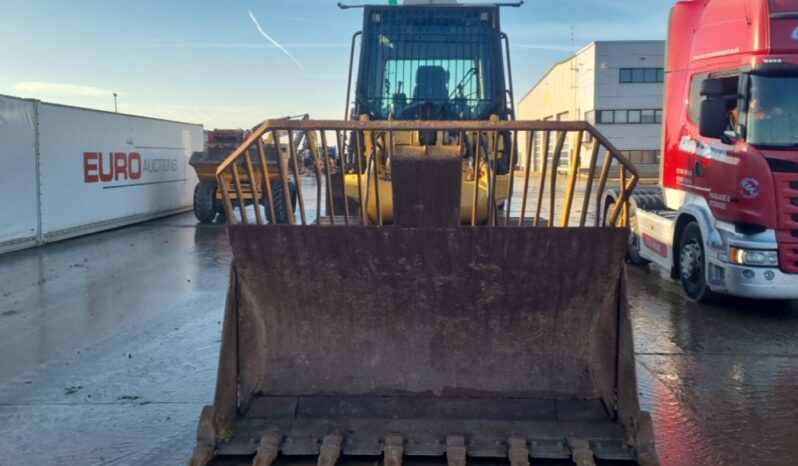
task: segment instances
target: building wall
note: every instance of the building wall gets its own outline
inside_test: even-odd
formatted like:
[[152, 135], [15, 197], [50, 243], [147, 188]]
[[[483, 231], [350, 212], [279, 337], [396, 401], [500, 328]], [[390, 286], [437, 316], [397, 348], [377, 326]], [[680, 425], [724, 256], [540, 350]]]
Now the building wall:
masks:
[[542, 120], [576, 107], [576, 94], [573, 89], [575, 85], [573, 67], [575, 61], [571, 58], [555, 65], [548, 73], [520, 102], [518, 109], [518, 119]]
[[[575, 90], [579, 81], [577, 70], [577, 62], [574, 56], [556, 64], [538, 84], [532, 88], [526, 96], [519, 102], [517, 118], [522, 120], [574, 120], [578, 111], [577, 94]], [[541, 147], [541, 138], [537, 137], [534, 146], [535, 148], [532, 153], [531, 166], [534, 170], [539, 170], [542, 162]], [[523, 133], [519, 137], [519, 151], [520, 165], [527, 165], [527, 135]], [[554, 146], [554, 141], [551, 141], [550, 145]]]
[[575, 119], [580, 120], [584, 119], [587, 112], [593, 109], [596, 97], [596, 88], [594, 84], [596, 69], [596, 59], [597, 49], [594, 43], [582, 49], [575, 57], [575, 65], [574, 74], [576, 106], [577, 111]]
[[664, 68], [664, 41], [620, 41], [618, 42], [597, 42], [597, 64], [595, 78], [596, 95], [595, 108], [601, 109], [628, 108], [661, 108], [663, 101], [663, 88], [662, 83], [620, 83], [619, 73], [621, 68]]
[[[664, 68], [664, 43], [659, 41], [631, 41], [629, 42], [600, 42], [598, 45], [596, 81], [596, 97], [595, 108], [599, 110], [620, 109], [632, 110], [639, 109], [661, 109], [663, 100], [663, 83], [620, 83], [620, 69], [651, 68]], [[597, 124], [597, 129], [607, 136], [618, 149], [626, 152], [637, 165], [650, 165], [659, 163], [654, 153], [660, 151], [661, 141], [661, 124], [616, 124]]]
[[[654, 110], [662, 108], [663, 86], [661, 82], [621, 83], [621, 69], [664, 68], [664, 41], [609, 41], [591, 43], [568, 59], [555, 65], [544, 78], [527, 93], [518, 104], [518, 119], [544, 120], [560, 118], [570, 120], [586, 119], [595, 125], [616, 147], [627, 155], [633, 154], [635, 163], [655, 166], [658, 162], [656, 152], [660, 150], [661, 123], [619, 124], [604, 124], [596, 120], [596, 110]], [[540, 169], [542, 160], [542, 148], [533, 153], [533, 169]], [[519, 141], [523, 150], [525, 142]], [[631, 72], [625, 70], [625, 77]], [[570, 150], [570, 144], [565, 148]]]

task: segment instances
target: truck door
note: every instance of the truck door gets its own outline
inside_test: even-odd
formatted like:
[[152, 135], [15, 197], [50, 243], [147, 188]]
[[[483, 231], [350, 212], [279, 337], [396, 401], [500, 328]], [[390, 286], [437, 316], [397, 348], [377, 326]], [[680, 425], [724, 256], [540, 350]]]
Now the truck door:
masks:
[[[740, 96], [740, 75], [738, 70], [728, 70], [723, 72], [701, 73], [693, 75], [690, 82], [686, 123], [682, 128], [679, 143], [680, 158], [683, 162], [679, 167], [680, 176], [676, 177], [680, 188], [705, 198], [715, 218], [720, 220], [733, 221], [732, 204], [735, 197], [738, 165], [740, 160], [736, 153], [733, 135], [737, 134]], [[701, 102], [709, 97], [701, 93], [707, 79], [714, 79], [719, 85], [720, 93], [710, 97], [724, 101], [728, 134], [721, 138], [713, 138], [701, 136], [699, 130], [701, 119]]]

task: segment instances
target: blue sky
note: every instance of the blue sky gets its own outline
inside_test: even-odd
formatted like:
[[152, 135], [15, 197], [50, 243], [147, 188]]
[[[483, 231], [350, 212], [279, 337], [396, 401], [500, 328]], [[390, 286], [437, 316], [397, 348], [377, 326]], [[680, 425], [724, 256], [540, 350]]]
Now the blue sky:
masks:
[[[113, 110], [112, 92], [117, 92], [120, 112], [202, 123], [207, 127], [250, 127], [264, 118], [309, 112], [313, 118], [342, 118], [351, 35], [361, 26], [361, 9], [339, 10], [334, 0], [244, 0], [238, 1], [164, 0], [1, 0], [0, 13], [0, 94], [36, 98], [47, 101]], [[502, 28], [510, 36], [515, 92], [520, 97], [555, 63], [571, 54], [571, 30], [575, 49], [597, 40], [664, 39], [670, 0], [528, 0], [523, 7], [502, 9]], [[251, 11], [264, 31], [297, 58], [299, 65], [259, 34], [247, 11]]]

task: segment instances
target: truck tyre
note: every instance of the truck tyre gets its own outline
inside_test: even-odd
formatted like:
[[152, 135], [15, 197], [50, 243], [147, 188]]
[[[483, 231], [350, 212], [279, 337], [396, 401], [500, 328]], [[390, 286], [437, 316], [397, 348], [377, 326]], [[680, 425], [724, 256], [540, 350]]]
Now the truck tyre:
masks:
[[678, 252], [678, 273], [683, 288], [688, 298], [696, 302], [707, 302], [713, 300], [717, 295], [706, 285], [706, 259], [701, 231], [699, 226], [694, 220], [686, 225], [681, 236]]
[[[627, 227], [629, 230], [629, 235], [627, 245], [627, 260], [631, 263], [637, 265], [645, 265], [650, 262], [640, 256], [640, 248], [638, 236], [632, 231], [632, 225], [636, 225], [635, 210], [634, 205], [630, 203], [629, 212], [629, 224]], [[614, 200], [607, 203], [604, 214], [604, 225], [608, 226], [608, 217], [615, 207], [615, 202]]]
[[217, 188], [215, 183], [206, 182], [200, 181], [195, 188], [193, 198], [193, 211], [196, 218], [203, 223], [211, 223], [216, 215], [216, 194]]
[[[272, 183], [271, 188], [275, 215], [277, 219], [276, 224], [289, 223], [288, 211], [286, 211], [283, 193], [283, 187], [281, 183]], [[296, 212], [297, 187], [295, 183], [289, 180], [289, 190], [291, 194], [291, 207], [293, 212]], [[266, 218], [269, 223], [273, 223], [269, 207], [268, 200], [264, 198], [262, 202], [264, 206], [265, 214]]]

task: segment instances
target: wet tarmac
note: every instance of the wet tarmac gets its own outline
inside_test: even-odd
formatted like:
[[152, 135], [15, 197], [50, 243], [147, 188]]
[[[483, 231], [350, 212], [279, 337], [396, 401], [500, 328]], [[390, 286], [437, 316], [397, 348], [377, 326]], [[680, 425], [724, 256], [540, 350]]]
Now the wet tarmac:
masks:
[[[225, 230], [221, 225], [198, 225], [189, 213], [139, 225], [0, 256], [0, 461], [0, 465], [47, 464], [185, 464], [194, 443], [196, 424], [201, 407], [212, 400], [230, 255]], [[730, 464], [784, 465], [798, 463], [798, 304], [726, 301], [712, 307], [687, 303], [676, 283], [660, 278], [657, 271], [633, 267], [628, 274], [642, 404], [653, 414], [659, 454], [664, 465]]]

